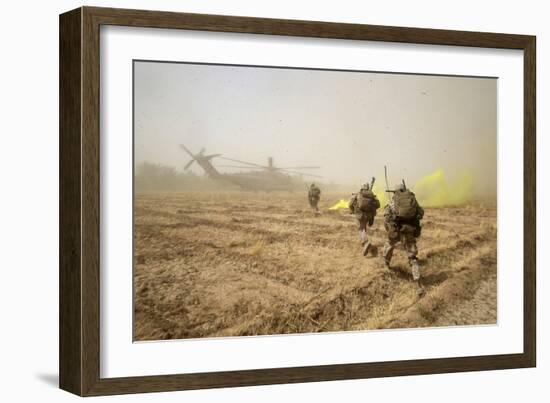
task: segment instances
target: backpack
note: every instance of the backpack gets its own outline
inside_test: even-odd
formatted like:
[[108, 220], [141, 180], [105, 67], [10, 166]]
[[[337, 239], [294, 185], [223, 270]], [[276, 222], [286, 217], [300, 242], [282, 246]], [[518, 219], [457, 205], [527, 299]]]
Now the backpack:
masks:
[[414, 194], [408, 190], [402, 191], [396, 191], [393, 196], [394, 210], [397, 218], [401, 219], [408, 220], [416, 218], [418, 205], [417, 201]]
[[310, 197], [317, 198], [320, 196], [320, 189], [317, 187], [313, 187], [315, 188], [310, 188], [309, 195], [310, 193]]
[[357, 196], [357, 206], [361, 211], [369, 213], [375, 212], [380, 206], [380, 204], [378, 200], [372, 191], [366, 189], [362, 189]]

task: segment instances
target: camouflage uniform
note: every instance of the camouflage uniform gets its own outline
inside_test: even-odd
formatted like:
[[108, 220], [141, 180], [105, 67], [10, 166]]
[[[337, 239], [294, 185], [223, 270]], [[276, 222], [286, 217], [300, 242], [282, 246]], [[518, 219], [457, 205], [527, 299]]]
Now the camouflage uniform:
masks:
[[370, 190], [369, 184], [365, 184], [358, 193], [354, 193], [351, 198], [348, 205], [351, 211], [355, 216], [357, 220], [359, 233], [360, 241], [363, 247], [363, 254], [367, 255], [369, 248], [371, 244], [367, 236], [367, 226], [369, 227], [373, 225], [375, 214], [376, 216], [376, 210], [379, 208], [380, 204], [378, 200], [373, 193], [373, 197], [377, 206], [376, 208], [370, 211], [364, 211], [359, 208], [359, 195], [362, 190]]
[[311, 185], [308, 191], [308, 197], [309, 203], [312, 209], [314, 209], [317, 214], [319, 211], [318, 204], [320, 199], [321, 191], [315, 184], [311, 184]]
[[383, 256], [386, 266], [389, 267], [395, 246], [401, 242], [406, 252], [414, 280], [419, 282], [420, 276], [420, 271], [417, 258], [418, 250], [416, 240], [420, 235], [421, 230], [420, 221], [423, 217], [425, 211], [418, 205], [417, 210], [416, 218], [409, 220], [399, 220], [396, 216], [393, 201], [384, 208], [384, 225], [388, 235], [388, 239], [384, 246]]

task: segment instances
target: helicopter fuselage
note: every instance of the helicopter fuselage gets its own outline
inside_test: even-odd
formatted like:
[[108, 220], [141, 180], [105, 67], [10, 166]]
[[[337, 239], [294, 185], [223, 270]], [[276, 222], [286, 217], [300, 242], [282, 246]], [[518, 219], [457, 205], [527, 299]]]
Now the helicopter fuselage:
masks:
[[[217, 169], [210, 161], [215, 157], [219, 157], [219, 154], [204, 155], [204, 149], [197, 154], [191, 153], [185, 146], [180, 145], [193, 159], [185, 166], [186, 170], [195, 161], [211, 179], [228, 182], [238, 186], [241, 190], [250, 191], [293, 191], [302, 189], [304, 185], [300, 177], [300, 173], [296, 176], [283, 173], [283, 169], [274, 167], [272, 158], [270, 158], [268, 166], [262, 166], [258, 164], [249, 163], [238, 161], [243, 163], [252, 165], [255, 170], [233, 173], [220, 173]], [[224, 158], [231, 161], [236, 161], [226, 158]], [[316, 167], [306, 167], [309, 168], [318, 168]], [[298, 172], [289, 171], [293, 173]]]

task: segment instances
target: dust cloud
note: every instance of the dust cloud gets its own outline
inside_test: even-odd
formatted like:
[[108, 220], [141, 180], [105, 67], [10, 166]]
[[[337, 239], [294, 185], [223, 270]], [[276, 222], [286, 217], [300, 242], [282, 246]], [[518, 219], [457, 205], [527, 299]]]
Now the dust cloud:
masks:
[[[374, 190], [385, 203], [384, 165], [388, 166], [388, 185], [392, 187], [404, 180], [416, 193], [421, 204], [433, 207], [479, 201], [496, 202], [497, 174], [497, 78], [460, 77], [317, 70], [146, 62], [134, 62], [134, 134], [136, 174], [147, 164], [155, 164], [173, 175], [180, 174], [204, 176], [204, 172], [197, 163], [184, 169], [191, 158], [177, 146], [184, 143], [194, 154], [204, 149], [206, 153], [267, 166], [271, 156], [275, 167], [316, 166], [320, 168], [302, 170], [302, 179], [342, 189], [342, 200], [364, 183], [376, 178]], [[220, 173], [247, 172], [244, 168], [236, 168], [216, 156], [211, 162]], [[322, 177], [310, 177], [306, 174], [314, 174]]]

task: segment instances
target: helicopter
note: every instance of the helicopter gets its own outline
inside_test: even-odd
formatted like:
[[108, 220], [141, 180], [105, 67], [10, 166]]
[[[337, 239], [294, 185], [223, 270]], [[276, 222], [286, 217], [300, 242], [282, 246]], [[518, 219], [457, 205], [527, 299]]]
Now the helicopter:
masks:
[[[273, 158], [269, 156], [267, 165], [263, 165], [230, 158], [224, 157], [220, 154], [213, 154], [205, 155], [205, 150], [203, 147], [198, 153], [194, 154], [184, 145], [180, 143], [180, 148], [184, 150], [191, 158], [184, 167], [184, 170], [188, 170], [195, 161], [200, 166], [211, 179], [228, 182], [237, 185], [241, 190], [250, 191], [293, 191], [302, 189], [304, 184], [299, 177], [306, 176], [321, 178], [321, 176], [302, 172], [295, 170], [318, 169], [321, 167], [315, 166], [287, 167], [275, 167]], [[221, 173], [216, 169], [222, 167], [247, 169], [247, 172], [231, 173]], [[211, 163], [214, 158], [239, 164], [241, 165], [221, 165], [215, 166]]]

